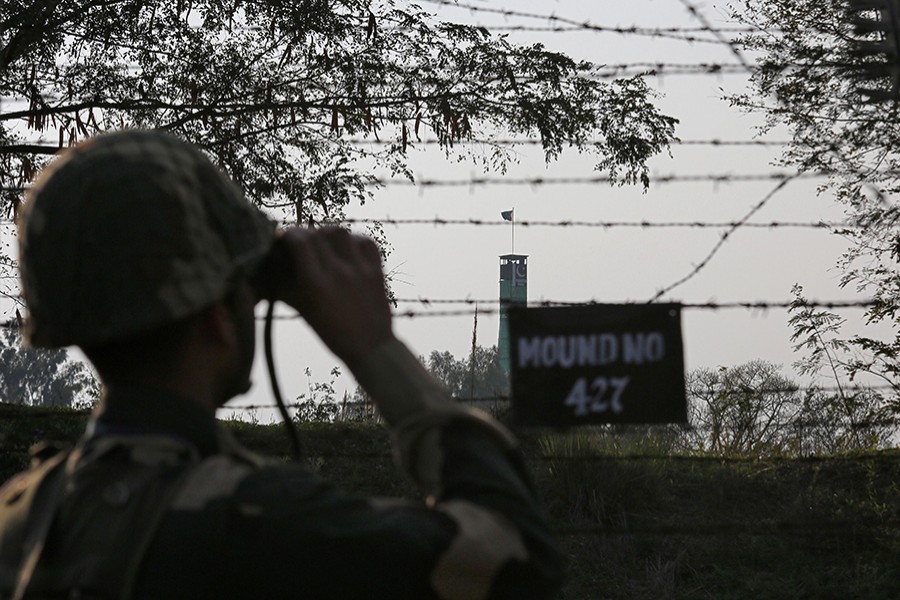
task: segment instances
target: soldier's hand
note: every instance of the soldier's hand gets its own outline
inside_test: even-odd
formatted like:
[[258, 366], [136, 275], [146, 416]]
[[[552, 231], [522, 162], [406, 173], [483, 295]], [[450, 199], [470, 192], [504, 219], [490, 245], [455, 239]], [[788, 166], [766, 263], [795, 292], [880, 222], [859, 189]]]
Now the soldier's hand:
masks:
[[277, 283], [277, 299], [284, 301], [301, 314], [329, 348], [351, 368], [379, 345], [393, 338], [390, 307], [386, 296], [380, 251], [370, 238], [352, 234], [341, 228], [332, 227], [314, 230], [293, 228], [283, 231], [282, 238], [293, 276]]

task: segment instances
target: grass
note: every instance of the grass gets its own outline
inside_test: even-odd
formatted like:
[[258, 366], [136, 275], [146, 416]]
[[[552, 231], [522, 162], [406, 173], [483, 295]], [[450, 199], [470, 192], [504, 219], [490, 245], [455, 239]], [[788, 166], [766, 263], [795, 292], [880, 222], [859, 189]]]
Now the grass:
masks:
[[[751, 460], [669, 454], [665, 431], [584, 429], [566, 433], [522, 432], [522, 447], [549, 519], [570, 562], [569, 575], [561, 600], [786, 599], [897, 600], [900, 592], [900, 450], [802, 459]], [[415, 497], [415, 490], [396, 473], [391, 461], [389, 436], [382, 427], [360, 424], [317, 424], [302, 427], [313, 468], [352, 493]], [[84, 425], [87, 415], [63, 409], [21, 409], [0, 405], [0, 480], [27, 464], [27, 447], [42, 437], [74, 442]], [[227, 424], [243, 444], [258, 453], [285, 457], [291, 448], [280, 425], [257, 425], [235, 422]]]
[[574, 599], [715, 598], [840, 598], [877, 599], [900, 598], [900, 470], [900, 451], [809, 459], [731, 460], [708, 456], [660, 455], [646, 452], [648, 441], [601, 429], [540, 436], [539, 454], [531, 456], [549, 517], [555, 527], [566, 532], [560, 539], [570, 558], [570, 579], [562, 597]]

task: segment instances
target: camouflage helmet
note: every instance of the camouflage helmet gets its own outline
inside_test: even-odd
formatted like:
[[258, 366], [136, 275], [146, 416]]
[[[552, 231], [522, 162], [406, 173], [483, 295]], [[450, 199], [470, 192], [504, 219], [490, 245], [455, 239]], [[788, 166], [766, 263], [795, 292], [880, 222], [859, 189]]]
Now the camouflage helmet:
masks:
[[246, 200], [240, 190], [196, 148], [172, 136], [157, 132], [130, 130], [96, 137], [80, 144], [50, 165], [30, 190], [20, 229], [20, 261], [23, 293], [29, 314], [26, 337], [36, 347], [89, 346], [124, 338], [193, 314], [226, 294], [234, 277], [243, 269], [250, 269], [267, 253], [274, 239], [274, 224]]

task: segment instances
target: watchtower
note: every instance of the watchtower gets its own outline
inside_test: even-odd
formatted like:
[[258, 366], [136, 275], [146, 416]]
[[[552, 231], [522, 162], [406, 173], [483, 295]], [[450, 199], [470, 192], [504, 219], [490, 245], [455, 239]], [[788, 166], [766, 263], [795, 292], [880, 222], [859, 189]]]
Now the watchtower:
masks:
[[527, 255], [508, 254], [500, 256], [500, 315], [498, 345], [499, 356], [502, 367], [509, 374], [510, 368], [509, 328], [507, 311], [510, 306], [525, 306], [527, 302]]

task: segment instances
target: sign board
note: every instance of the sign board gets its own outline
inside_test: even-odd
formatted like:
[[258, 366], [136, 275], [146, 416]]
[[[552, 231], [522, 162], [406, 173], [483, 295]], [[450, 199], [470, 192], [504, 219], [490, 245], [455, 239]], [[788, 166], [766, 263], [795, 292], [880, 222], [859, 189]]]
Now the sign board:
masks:
[[679, 304], [614, 305], [598, 304], [571, 307], [509, 308], [511, 381], [514, 410], [521, 424], [556, 426], [609, 423], [638, 424], [681, 423], [687, 421], [683, 352]]

